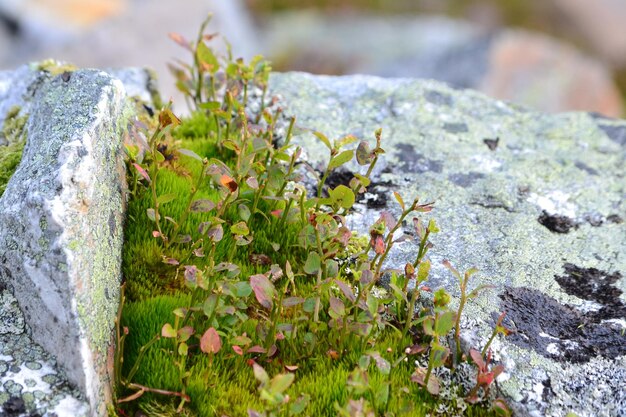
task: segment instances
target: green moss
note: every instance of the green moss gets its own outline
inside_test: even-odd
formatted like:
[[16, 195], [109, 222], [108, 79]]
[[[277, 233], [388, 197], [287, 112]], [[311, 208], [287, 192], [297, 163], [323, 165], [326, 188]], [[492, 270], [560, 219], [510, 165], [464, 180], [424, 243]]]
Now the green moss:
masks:
[[9, 180], [15, 171], [21, 160], [23, 151], [25, 144], [25, 138], [26, 134], [25, 127], [29, 115], [20, 115], [20, 106], [14, 106], [7, 112], [4, 123], [0, 132], [0, 197], [4, 192]]
[[[162, 293], [165, 287], [173, 291], [179, 290], [182, 277], [176, 275], [176, 267], [167, 265], [163, 261], [163, 257], [182, 259], [189, 248], [184, 245], [174, 245], [167, 253], [163, 252], [158, 240], [151, 236], [154, 226], [147, 217], [147, 210], [153, 206], [152, 195], [144, 189], [139, 191], [129, 202], [127, 213], [128, 221], [125, 231], [125, 244], [123, 254], [123, 274], [128, 280], [127, 293], [130, 300], [144, 299]], [[299, 229], [299, 225], [290, 225], [282, 229], [275, 218], [271, 218], [269, 223], [263, 218], [255, 218], [249, 223], [254, 237], [253, 243], [248, 247], [239, 247], [236, 251], [234, 260], [241, 268], [241, 277], [264, 272], [266, 267], [251, 264], [248, 258], [251, 253], [267, 254], [273, 262], [283, 266], [287, 260], [297, 264], [302, 261], [303, 251], [299, 249], [275, 252], [271, 244], [278, 243], [281, 248], [294, 247]], [[171, 162], [171, 169], [160, 170], [157, 179], [158, 195], [175, 193], [177, 198], [161, 207], [161, 217], [166, 216], [176, 220], [180, 219], [191, 197], [191, 178], [195, 178], [199, 175], [201, 167], [199, 163], [188, 157], [180, 155]], [[210, 140], [197, 138], [206, 138], [214, 125], [201, 115], [196, 114], [180, 126], [175, 135], [191, 139], [184, 139], [179, 143], [180, 147], [192, 150], [202, 157], [212, 158], [220, 156], [214, 143]], [[207, 213], [191, 213], [181, 228], [181, 234], [188, 234], [194, 239], [199, 239], [198, 225], [210, 217]], [[224, 260], [233, 249], [234, 243], [229, 233], [225, 233], [224, 238], [217, 247], [216, 258]], [[209, 187], [210, 178], [205, 183], [194, 199], [207, 199], [217, 202], [219, 197], [218, 191]], [[204, 267], [208, 261], [205, 257], [192, 260], [197, 267]], [[163, 222], [164, 232], [170, 233], [174, 226], [169, 222]], [[238, 215], [234, 209], [226, 214], [226, 220], [233, 220]], [[225, 162], [232, 165], [232, 158], [226, 157]], [[260, 208], [265, 209], [265, 203], [261, 202]]]
[[[370, 246], [368, 237], [346, 244], [339, 208], [331, 212], [319, 204], [332, 204], [333, 190], [325, 201], [297, 203], [302, 215], [285, 222], [277, 217], [294, 194], [283, 195], [280, 180], [294, 165], [288, 154], [267, 147], [274, 137], [269, 133], [249, 136], [245, 121], [232, 117], [232, 95], [219, 110], [194, 114], [170, 134], [162, 129], [177, 121], [168, 109], [160, 114], [157, 132], [149, 136], [150, 150], [130, 174], [132, 192], [128, 207], [123, 262], [128, 301], [122, 313], [122, 328], [130, 330], [125, 339], [121, 384], [128, 389], [122, 397], [143, 386], [143, 395], [125, 409], [127, 415], [139, 409], [156, 416], [173, 416], [181, 398], [190, 397], [184, 413], [198, 417], [247, 415], [250, 408], [261, 411], [272, 403], [282, 401], [280, 393], [259, 395], [259, 383], [253, 373], [251, 360], [259, 364], [272, 376], [294, 371], [295, 381], [286, 392], [292, 400], [304, 394], [312, 399], [304, 415], [333, 416], [350, 400], [365, 397], [376, 409], [376, 414], [423, 416], [447, 406], [456, 415], [456, 399], [434, 398], [410, 378], [416, 369], [414, 361], [403, 357], [405, 348], [416, 343], [434, 343], [425, 335], [405, 335], [395, 327], [401, 324], [392, 316], [393, 302], [386, 314], [366, 283], [358, 283], [335, 261], [345, 255], [344, 246]], [[349, 382], [364, 355], [381, 355], [386, 361], [370, 361], [365, 390], [358, 392]], [[204, 222], [215, 224], [214, 215], [223, 220], [224, 236], [213, 248], [197, 227]], [[288, 261], [296, 275], [288, 280], [273, 275], [271, 284], [258, 277], [249, 281], [251, 275], [268, 272], [269, 263], [284, 266]], [[184, 266], [194, 265], [210, 278], [192, 292], [184, 284]], [[244, 219], [253, 239], [249, 245], [237, 246], [229, 228]], [[207, 213], [187, 213], [193, 199], [209, 199], [217, 205]], [[216, 328], [219, 335], [218, 353], [212, 355], [201, 335]], [[238, 277], [227, 277], [211, 265], [232, 261], [241, 270]], [[345, 289], [332, 288], [337, 272], [344, 283], [360, 286], [358, 300]], [[304, 306], [285, 306], [283, 297], [300, 296]], [[211, 248], [211, 257], [193, 254], [193, 244]], [[466, 415], [491, 415], [480, 406], [467, 409]], [[252, 346], [276, 349], [274, 353], [254, 353], [247, 349]], [[223, 214], [218, 207], [234, 195], [238, 198]], [[263, 266], [253, 261], [255, 253], [271, 257]], [[227, 176], [211, 159], [218, 159], [231, 169]], [[204, 168], [214, 177], [195, 184]], [[355, 270], [372, 267], [366, 259], [356, 262]], [[389, 401], [381, 401], [378, 393], [389, 387]], [[340, 305], [341, 290], [353, 311]], [[238, 204], [253, 212], [251, 216], [239, 213]], [[177, 243], [173, 236], [188, 236], [187, 242]], [[308, 254], [311, 244], [322, 258]], [[389, 376], [378, 369], [377, 365], [391, 369]], [[308, 243], [297, 242], [303, 230]], [[159, 222], [154, 220], [157, 195]], [[288, 189], [297, 181], [290, 174]], [[180, 148], [192, 151], [185, 154], [173, 150]], [[367, 329], [367, 335], [357, 334], [359, 329]], [[261, 190], [253, 205], [255, 189]], [[436, 332], [434, 342], [445, 336]], [[378, 280], [382, 261], [375, 270]], [[230, 65], [229, 69], [233, 75], [237, 67]], [[215, 121], [224, 118], [218, 128]], [[205, 165], [190, 156], [198, 156]], [[236, 162], [235, 151], [241, 152]]]

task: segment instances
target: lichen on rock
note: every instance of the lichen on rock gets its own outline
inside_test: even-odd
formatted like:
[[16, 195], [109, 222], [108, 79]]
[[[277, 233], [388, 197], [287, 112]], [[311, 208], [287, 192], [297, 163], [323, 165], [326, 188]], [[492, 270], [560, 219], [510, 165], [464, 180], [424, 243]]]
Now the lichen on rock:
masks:
[[[433, 215], [442, 231], [433, 240], [430, 288], [441, 286], [458, 296], [458, 283], [440, 263], [447, 258], [462, 270], [474, 266], [480, 271], [470, 283], [471, 288], [486, 283], [494, 286], [465, 307], [468, 319], [464, 321], [466, 346], [483, 347], [500, 311], [509, 311], [507, 325], [518, 329], [517, 336], [494, 343], [494, 357], [508, 368], [498, 384], [519, 415], [565, 416], [570, 410], [581, 416], [616, 416], [626, 408], [624, 361], [626, 341], [624, 318], [605, 317], [601, 311], [622, 311], [626, 289], [626, 235], [623, 220], [626, 214], [624, 171], [626, 160], [626, 122], [584, 113], [544, 114], [494, 100], [474, 91], [456, 91], [440, 83], [425, 80], [387, 79], [365, 76], [331, 77], [292, 73], [271, 75], [270, 91], [281, 96], [286, 113], [298, 115], [298, 124], [304, 130], [291, 141], [304, 147], [309, 163], [318, 168], [325, 164], [327, 152], [307, 130], [323, 131], [331, 139], [350, 134], [372, 141], [374, 130], [382, 126], [384, 154], [372, 182], [385, 184], [389, 201], [379, 201], [374, 208], [364, 203], [349, 219], [353, 227], [362, 232], [379, 217], [381, 209], [399, 212], [389, 192], [398, 191], [406, 201], [418, 196], [425, 202], [435, 201]], [[582, 272], [591, 280], [602, 274], [610, 279], [611, 300], [599, 304], [597, 293], [586, 296], [562, 286], [573, 281], [567, 274]], [[416, 247], [405, 241], [392, 250], [386, 265], [400, 269], [415, 256]], [[612, 375], [596, 384], [590, 375]], [[560, 317], [568, 323], [566, 327], [553, 325]]]

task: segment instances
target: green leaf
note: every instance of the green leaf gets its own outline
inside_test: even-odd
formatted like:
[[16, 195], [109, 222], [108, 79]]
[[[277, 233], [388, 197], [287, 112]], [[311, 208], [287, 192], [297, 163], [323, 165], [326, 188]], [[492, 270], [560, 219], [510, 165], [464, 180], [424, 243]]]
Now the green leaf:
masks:
[[178, 335], [177, 334], [176, 330], [169, 323], [165, 323], [167, 324], [164, 324], [161, 330], [161, 336], [165, 338], [174, 338]]
[[178, 349], [178, 354], [181, 356], [187, 356], [188, 352], [188, 347], [187, 343], [183, 342], [179, 344]]
[[431, 346], [431, 350], [430, 359], [432, 362], [432, 367], [435, 368], [444, 365], [445, 361], [449, 354], [450, 350], [444, 346], [438, 345], [434, 345], [436, 346]]
[[329, 314], [331, 317], [336, 319], [345, 316], [345, 306], [343, 302], [338, 298], [334, 297], [330, 297], [329, 301], [330, 305]]
[[451, 271], [454, 276], [461, 280], [461, 275], [457, 269], [455, 269], [449, 261], [450, 260], [446, 260], [442, 261], [442, 263], [445, 267]]
[[330, 142], [328, 138], [323, 134], [321, 132], [313, 131], [312, 133], [320, 140], [323, 142], [326, 147], [330, 150], [332, 150], [332, 147]]
[[356, 150], [356, 157], [358, 165], [366, 165], [370, 163], [373, 159], [371, 150], [367, 142], [363, 141], [359, 143], [359, 144]]
[[188, 149], [178, 149], [178, 152], [183, 155], [190, 157], [197, 160], [201, 162], [203, 161], [202, 158], [193, 151]]
[[427, 389], [429, 393], [436, 396], [439, 395], [440, 389], [440, 385], [439, 381], [436, 376], [431, 374], [428, 381], [427, 385]]
[[250, 210], [248, 206], [244, 204], [239, 204], [238, 207], [238, 212], [241, 219], [245, 222], [246, 222], [250, 219], [251, 214]]
[[285, 374], [279, 374], [274, 377], [270, 382], [269, 391], [274, 394], [281, 394], [289, 388], [295, 379], [295, 375], [291, 373]]
[[148, 217], [151, 221], [156, 221], [156, 213], [154, 209], [152, 208], [148, 208], [146, 212]]
[[335, 141], [335, 149], [339, 150], [347, 145], [354, 143], [359, 140], [353, 135], [348, 135], [344, 137]]
[[246, 223], [242, 221], [232, 225], [230, 229], [232, 234], [243, 236], [247, 236], [249, 233], [249, 229]]
[[289, 414], [290, 416], [297, 415], [303, 412], [306, 408], [310, 402], [310, 395], [308, 394], [302, 394], [301, 396], [297, 398], [294, 402], [290, 404], [289, 409]]
[[326, 274], [327, 278], [333, 278], [337, 277], [339, 273], [339, 269], [338, 262], [334, 259], [329, 259], [325, 261], [326, 269]]
[[209, 47], [202, 41], [198, 44], [197, 49], [197, 57], [201, 64], [204, 64], [211, 73], [215, 73], [219, 68], [219, 64], [217, 58]]
[[165, 157], [160, 151], [156, 151], [154, 154], [155, 160], [160, 163], [165, 161]]
[[292, 296], [294, 297], [289, 297], [283, 300], [282, 303], [283, 307], [287, 307], [287, 308], [295, 306], [301, 304], [305, 302], [305, 298], [300, 297]]
[[304, 303], [303, 306], [303, 311], [307, 312], [308, 313], [312, 313], [314, 310], [316, 303], [316, 299], [314, 298], [307, 298]]
[[252, 363], [255, 378], [260, 382], [263, 384], [267, 384], [269, 381], [269, 377], [267, 373], [261, 366], [256, 363]]
[[453, 328], [455, 321], [455, 313], [452, 311], [448, 311], [438, 316], [436, 321], [435, 328], [435, 333], [440, 336], [444, 336]]
[[386, 405], [389, 399], [389, 395], [390, 389], [389, 383], [382, 383], [375, 392], [376, 402], [376, 404], [379, 404]]
[[400, 194], [396, 192], [393, 192], [393, 194], [396, 200], [397, 200], [403, 211], [405, 210], [405, 204]]
[[440, 232], [440, 230], [437, 226], [434, 219], [430, 219], [428, 226], [428, 230], [432, 233], [436, 233]]
[[178, 330], [178, 334], [180, 342], [185, 342], [193, 335], [194, 331], [192, 327], [190, 326], [186, 326]]
[[177, 195], [174, 193], [168, 193], [170, 194], [166, 194], [158, 196], [157, 201], [158, 205], [161, 205], [166, 204], [176, 199]]
[[423, 328], [425, 334], [431, 336], [435, 336], [435, 334], [433, 328], [434, 322], [434, 318], [431, 316], [426, 316], [419, 319], [423, 320], [422, 324]]
[[353, 150], [346, 150], [334, 157], [330, 160], [328, 168], [333, 169], [338, 167], [348, 162], [353, 158], [354, 152]]
[[339, 207], [347, 209], [351, 208], [355, 202], [355, 195], [351, 189], [344, 185], [340, 185], [335, 188], [329, 191], [330, 197], [334, 204], [337, 204]]
[[428, 278], [430, 269], [431, 268], [431, 264], [429, 260], [424, 260], [419, 264], [418, 269], [417, 277], [418, 283], [420, 283], [424, 281]]
[[208, 212], [214, 209], [216, 205], [215, 204], [215, 203], [209, 200], [205, 199], [200, 199], [192, 202], [190, 209], [193, 212]]
[[369, 355], [374, 359], [377, 369], [384, 375], [389, 375], [391, 371], [391, 364], [377, 352], [373, 352]]
[[304, 272], [313, 275], [317, 274], [321, 267], [321, 260], [319, 254], [316, 252], [309, 252], [307, 259], [304, 266]]

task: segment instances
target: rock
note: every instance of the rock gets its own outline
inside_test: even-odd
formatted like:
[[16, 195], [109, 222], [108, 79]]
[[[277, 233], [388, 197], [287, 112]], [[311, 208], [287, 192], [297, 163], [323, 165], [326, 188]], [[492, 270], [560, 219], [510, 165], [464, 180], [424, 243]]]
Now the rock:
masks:
[[488, 32], [466, 22], [433, 16], [408, 17], [330, 16], [306, 12], [280, 13], [266, 23], [267, 54], [280, 68], [330, 74], [350, 74], [363, 73], [392, 77], [433, 78], [447, 83], [456, 88], [470, 88], [479, 90], [499, 99], [515, 102], [547, 112], [582, 110], [598, 112], [611, 117], [620, 117], [623, 111], [620, 92], [611, 78], [611, 71], [600, 62], [584, 55], [567, 45], [550, 37], [517, 30], [504, 30]]
[[623, 26], [626, 19], [626, 3], [618, 0], [599, 0], [591, 2], [583, 0], [557, 0], [553, 2], [575, 25], [577, 30], [600, 55], [614, 65], [622, 67], [626, 66], [626, 39], [623, 35]]
[[[20, 105], [28, 114], [26, 145], [21, 162], [0, 199], [0, 283], [2, 287], [2, 315], [10, 317], [1, 328], [0, 364], [11, 364], [10, 372], [1, 372], [0, 405], [19, 395], [29, 411], [61, 416], [104, 416], [111, 399], [110, 380], [112, 376], [113, 330], [118, 307], [121, 272], [122, 225], [124, 204], [125, 170], [121, 149], [122, 133], [132, 113], [122, 82], [103, 72], [95, 70], [80, 70], [56, 75], [23, 67], [13, 73], [0, 73], [0, 109], [6, 108], [5, 102]], [[63, 386], [65, 377], [78, 391]], [[17, 301], [22, 314], [16, 313], [12, 295]], [[33, 363], [38, 372], [31, 372], [28, 363]]]
[[[210, 12], [215, 13], [208, 30], [221, 33], [232, 43], [234, 55], [250, 58], [258, 51], [254, 26], [240, 0], [219, 1], [187, 0], [184, 6], [173, 8], [170, 3], [139, 0], [0, 0], [0, 13], [15, 22], [18, 31], [9, 36], [8, 48], [0, 48], [0, 68], [10, 68], [28, 61], [39, 61], [52, 57], [84, 67], [106, 68], [135, 66], [150, 67], [156, 71], [163, 87], [162, 94], [165, 100], [174, 97], [179, 112], [186, 111], [184, 98], [174, 86], [175, 81], [168, 69], [167, 64], [177, 58], [190, 63], [192, 55], [167, 37], [168, 32], [177, 32], [189, 39], [195, 39], [200, 25]], [[212, 45], [225, 51], [225, 42], [216, 41]], [[71, 3], [75, 7], [62, 7]]]
[[[384, 208], [398, 216], [398, 207], [390, 193], [396, 189], [407, 202], [419, 195], [422, 202], [435, 201], [434, 211], [421, 217], [436, 219], [442, 232], [433, 238], [431, 288], [442, 286], [458, 297], [457, 283], [440, 261], [448, 259], [461, 270], [476, 266], [480, 271], [469, 284], [472, 288], [482, 284], [494, 285], [467, 306], [464, 325], [466, 342], [477, 348], [485, 345], [500, 311], [507, 311], [506, 325], [518, 331], [504, 340], [498, 337], [493, 345], [496, 360], [506, 365], [506, 373], [499, 377], [499, 389], [520, 416], [564, 416], [571, 411], [580, 416], [623, 416], [626, 409], [626, 296], [626, 225], [609, 219], [624, 219], [626, 212], [624, 169], [626, 162], [626, 122], [586, 113], [544, 114], [490, 99], [477, 92], [454, 90], [438, 82], [358, 76], [334, 77], [290, 73], [271, 75], [270, 89], [282, 97], [281, 104], [289, 114], [297, 114], [299, 127], [322, 131], [333, 139], [350, 133], [373, 142], [374, 129], [383, 127], [383, 146], [387, 151], [374, 173], [373, 190], [378, 199], [371, 207], [366, 200], [350, 218], [353, 227], [365, 233]], [[311, 134], [301, 133], [293, 140], [304, 146], [309, 160], [314, 166], [324, 163], [328, 151]], [[386, 266], [399, 269], [415, 256], [416, 246], [408, 241], [395, 247]]]
[[508, 30], [496, 37], [490, 47], [488, 70], [479, 85], [479, 90], [491, 96], [509, 101], [521, 103], [549, 112], [555, 112], [567, 110], [586, 110], [598, 112], [611, 117], [619, 117], [624, 112], [620, 93], [612, 80], [609, 70], [599, 62], [584, 56], [573, 48], [548, 37], [527, 32]]

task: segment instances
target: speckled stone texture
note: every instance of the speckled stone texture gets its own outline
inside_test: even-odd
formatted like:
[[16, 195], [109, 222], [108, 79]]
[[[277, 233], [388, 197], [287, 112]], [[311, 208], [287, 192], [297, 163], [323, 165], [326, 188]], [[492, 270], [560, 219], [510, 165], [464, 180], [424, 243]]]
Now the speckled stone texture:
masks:
[[[477, 92], [453, 90], [438, 82], [403, 79], [385, 79], [364, 76], [332, 77], [292, 73], [271, 75], [271, 91], [280, 96], [287, 113], [297, 115], [300, 128], [319, 130], [334, 139], [350, 133], [374, 143], [373, 130], [382, 126], [385, 153], [375, 173], [370, 193], [350, 218], [354, 228], [366, 233], [383, 209], [398, 215], [399, 209], [390, 193], [397, 190], [408, 202], [418, 195], [423, 202], [436, 201], [435, 210], [422, 218], [435, 217], [442, 231], [433, 238], [434, 248], [428, 253], [433, 263], [429, 284], [433, 289], [442, 286], [458, 297], [457, 282], [440, 262], [447, 258], [460, 270], [475, 266], [481, 271], [470, 280], [470, 288], [486, 283], [495, 286], [468, 304], [463, 324], [466, 346], [483, 347], [501, 310], [508, 312], [505, 324], [517, 330], [517, 334], [494, 341], [495, 359], [506, 366], [506, 373], [498, 378], [499, 389], [520, 416], [565, 416], [569, 411], [581, 416], [626, 416], [626, 296], [626, 177], [626, 122], [583, 113], [548, 115], [493, 100]], [[318, 169], [327, 159], [328, 150], [309, 133], [300, 133], [294, 141], [304, 147], [309, 161]], [[406, 261], [414, 259], [416, 248], [411, 242], [400, 243], [387, 261], [387, 267], [402, 269]]]
[[[131, 113], [124, 87], [120, 81], [99, 70], [83, 70], [55, 75], [32, 69], [21, 69], [31, 82], [10, 84], [5, 92], [15, 87], [21, 89], [5, 96], [28, 108], [27, 139], [22, 160], [0, 200], [0, 281], [5, 301], [7, 290], [16, 299], [28, 330], [27, 334], [3, 325], [1, 333], [12, 338], [6, 343], [15, 350], [1, 353], [0, 364], [13, 363], [9, 371], [1, 372], [0, 404], [6, 409], [24, 407], [24, 412], [31, 411], [71, 416], [104, 416], [111, 397], [109, 379], [112, 370], [113, 328], [119, 300], [120, 258], [123, 236], [122, 226], [124, 202], [125, 172], [121, 150], [122, 132]], [[55, 408], [44, 410], [27, 396], [18, 397], [29, 386], [27, 380], [37, 381], [36, 377], [21, 377], [19, 371], [23, 359], [33, 362], [25, 353], [30, 338], [46, 352], [39, 355], [38, 368], [53, 368], [56, 361], [72, 386], [76, 387], [90, 407], [76, 399], [61, 412]], [[9, 313], [16, 321], [19, 330], [19, 315]], [[34, 356], [42, 349], [33, 345]], [[56, 389], [64, 386], [62, 375]]]

